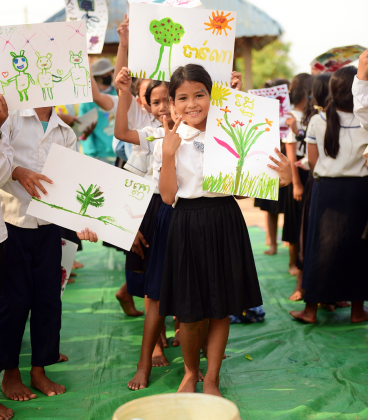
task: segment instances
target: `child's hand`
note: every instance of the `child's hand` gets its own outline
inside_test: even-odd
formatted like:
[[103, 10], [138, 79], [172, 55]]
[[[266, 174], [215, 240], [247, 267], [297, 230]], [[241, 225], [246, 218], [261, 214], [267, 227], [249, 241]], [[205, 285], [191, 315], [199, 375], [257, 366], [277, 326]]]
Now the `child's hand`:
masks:
[[298, 127], [297, 126], [297, 122], [295, 116], [291, 113], [290, 112], [285, 114], [289, 116], [285, 122], [287, 126], [289, 126], [291, 130], [292, 130], [295, 135], [298, 135], [299, 133]]
[[231, 88], [235, 89], [240, 91], [242, 88], [242, 77], [241, 73], [234, 71], [231, 74]]
[[3, 95], [0, 94], [0, 127], [2, 126], [8, 117], [8, 109], [6, 101]]
[[77, 235], [80, 240], [84, 240], [96, 243], [98, 240], [97, 234], [86, 228], [86, 229], [81, 231], [80, 233], [78, 232], [77, 231]]
[[132, 79], [129, 75], [130, 70], [126, 67], [123, 67], [118, 74], [115, 80], [115, 83], [116, 87], [124, 93], [128, 93], [130, 89], [132, 83]]
[[136, 253], [143, 259], [144, 259], [144, 255], [141, 243], [147, 248], [149, 247], [149, 245], [145, 239], [143, 235], [140, 231], [138, 231], [135, 239], [132, 246], [132, 252]]
[[43, 175], [25, 168], [19, 166], [13, 171], [12, 176], [13, 180], [17, 180], [26, 190], [30, 195], [34, 197], [39, 199], [41, 198], [36, 187], [37, 187], [47, 196], [47, 192], [43, 186], [38, 180], [44, 180], [50, 184], [54, 183], [47, 177]]
[[181, 143], [181, 139], [180, 137], [176, 132], [182, 120], [182, 116], [178, 117], [172, 130], [170, 132], [168, 125], [166, 116], [163, 116], [163, 125], [165, 132], [165, 136], [163, 140], [162, 150], [164, 155], [174, 156], [176, 151], [179, 147]]
[[129, 18], [127, 18], [127, 14], [125, 14], [124, 18], [124, 22], [120, 24], [120, 25], [117, 30], [119, 36], [120, 46], [126, 48], [128, 48], [129, 42]]
[[293, 196], [294, 200], [298, 201], [302, 201], [304, 191], [304, 187], [301, 183], [299, 184], [295, 184], [294, 182], [293, 187]]
[[96, 122], [94, 123], [93, 123], [89, 126], [86, 129], [83, 133], [79, 138], [78, 140], [82, 140], [83, 141], [87, 139], [93, 132], [94, 131], [96, 126], [97, 126], [97, 122]]
[[302, 161], [304, 159], [301, 159], [295, 162], [294, 163], [295, 167], [297, 167], [307, 171], [308, 170], [310, 170], [305, 166], [304, 165]]
[[270, 164], [266, 165], [270, 168], [274, 170], [278, 173], [279, 177], [279, 188], [284, 187], [288, 185], [292, 182], [292, 170], [290, 162], [288, 158], [277, 149], [279, 148], [275, 148], [274, 150], [280, 159], [280, 161], [276, 160], [273, 156], [269, 156], [270, 160], [274, 162], [277, 166], [274, 166]]
[[368, 49], [362, 53], [359, 58], [359, 62], [357, 74], [357, 78], [360, 80], [363, 80], [368, 81]]

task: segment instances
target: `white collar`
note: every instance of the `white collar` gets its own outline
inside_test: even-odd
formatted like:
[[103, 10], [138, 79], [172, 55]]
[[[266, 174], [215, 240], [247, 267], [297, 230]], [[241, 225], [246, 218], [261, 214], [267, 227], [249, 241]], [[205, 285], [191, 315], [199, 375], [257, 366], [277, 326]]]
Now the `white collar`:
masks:
[[182, 122], [179, 127], [177, 131], [177, 132], [179, 135], [183, 140], [187, 140], [191, 139], [201, 133], [201, 131]]
[[[62, 127], [71, 128], [59, 118], [56, 112], [54, 107], [52, 107], [50, 118], [48, 124], [49, 125], [51, 129], [56, 127], [59, 125], [64, 126]], [[32, 117], [32, 116], [38, 119], [39, 119], [37, 114], [35, 110], [32, 108], [28, 109], [24, 109], [20, 111], [20, 116], [23, 117]]]

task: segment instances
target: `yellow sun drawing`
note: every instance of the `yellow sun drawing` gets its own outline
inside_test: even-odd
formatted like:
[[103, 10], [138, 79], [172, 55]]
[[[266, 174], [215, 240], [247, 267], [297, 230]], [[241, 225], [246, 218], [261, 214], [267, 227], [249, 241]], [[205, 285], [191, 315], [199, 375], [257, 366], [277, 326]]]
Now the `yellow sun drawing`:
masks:
[[205, 29], [208, 30], [213, 30], [212, 34], [214, 34], [216, 30], [217, 30], [216, 36], [217, 35], [219, 34], [222, 35], [222, 31], [224, 31], [226, 36], [228, 35], [226, 31], [226, 29], [228, 29], [232, 30], [232, 28], [228, 25], [230, 21], [234, 20], [234, 18], [228, 19], [227, 18], [231, 13], [226, 14], [225, 16], [223, 10], [220, 15], [218, 10], [216, 11], [217, 15], [216, 16], [214, 10], [212, 13], [212, 19], [209, 15], [210, 23], [203, 23], [208, 26], [210, 27]]
[[227, 87], [227, 83], [225, 88], [221, 82], [221, 86], [218, 82], [214, 82], [212, 87], [211, 96], [212, 105], [221, 106], [222, 108], [223, 104], [223, 101], [228, 101], [227, 96], [231, 95], [231, 93]]

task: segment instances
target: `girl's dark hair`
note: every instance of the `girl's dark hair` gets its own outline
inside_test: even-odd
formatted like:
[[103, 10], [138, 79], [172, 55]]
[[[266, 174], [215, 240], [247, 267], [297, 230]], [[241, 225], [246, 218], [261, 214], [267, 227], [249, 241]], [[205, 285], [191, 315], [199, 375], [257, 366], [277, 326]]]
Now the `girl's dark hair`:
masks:
[[168, 89], [169, 86], [169, 83], [167, 82], [155, 80], [151, 80], [148, 86], [147, 87], [145, 94], [145, 97], [148, 104], [149, 105], [151, 106], [151, 96], [153, 89], [161, 85], [165, 85]]
[[326, 156], [329, 156], [335, 159], [337, 157], [339, 150], [339, 145], [340, 119], [337, 110], [350, 113], [353, 113], [353, 103], [352, 86], [354, 78], [357, 73], [357, 68], [353, 66], [348, 66], [338, 70], [331, 76], [329, 85], [331, 98], [330, 99], [326, 109], [326, 117], [327, 123], [324, 141], [324, 148]]
[[135, 80], [134, 87], [134, 91], [135, 95], [133, 96], [139, 96], [140, 88], [142, 84], [146, 79], [142, 78], [138, 78]]
[[169, 86], [169, 94], [172, 100], [175, 100], [175, 95], [176, 91], [185, 81], [202, 83], [206, 88], [210, 96], [211, 94], [212, 84], [212, 80], [209, 74], [202, 66], [194, 64], [189, 64], [185, 66], [178, 67], [172, 75]]
[[305, 73], [301, 73], [297, 75], [293, 78], [293, 79], [290, 86], [290, 102], [296, 106], [297, 105], [306, 97], [307, 97], [306, 87], [308, 80], [312, 78], [313, 77], [309, 74]]
[[312, 116], [313, 116], [319, 112], [319, 110], [315, 108], [318, 107], [325, 109], [329, 98], [329, 81], [331, 77], [331, 74], [323, 74], [318, 76], [314, 77], [312, 85], [311, 99], [307, 103], [304, 112], [302, 121], [303, 125], [307, 126]]
[[312, 115], [312, 110], [314, 110], [313, 106], [312, 105], [312, 88], [315, 78], [315, 76], [311, 76], [307, 81], [305, 86], [305, 90], [307, 98], [307, 100], [304, 107], [302, 120], [301, 121], [304, 126], [307, 126]]
[[270, 87], [273, 87], [282, 85], [286, 84], [288, 87], [289, 89], [290, 85], [290, 81], [288, 79], [282, 78], [275, 78], [270, 81]]

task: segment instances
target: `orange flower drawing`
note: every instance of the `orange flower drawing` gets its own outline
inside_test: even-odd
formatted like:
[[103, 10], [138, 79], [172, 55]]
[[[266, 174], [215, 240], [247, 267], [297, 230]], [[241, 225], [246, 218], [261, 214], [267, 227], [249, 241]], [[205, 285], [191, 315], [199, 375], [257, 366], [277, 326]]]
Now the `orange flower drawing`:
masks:
[[225, 16], [223, 10], [220, 15], [218, 9], [215, 16], [215, 13], [213, 10], [212, 14], [212, 18], [209, 16], [210, 23], [205, 23], [207, 22], [203, 23], [209, 27], [205, 29], [207, 30], [213, 30], [212, 33], [213, 35], [217, 29], [217, 31], [216, 35], [222, 35], [222, 31], [224, 31], [226, 36], [228, 35], [226, 31], [226, 29], [228, 29], [232, 30], [232, 28], [228, 25], [230, 21], [234, 20], [234, 18], [228, 19], [227, 17], [232, 14], [230, 13], [226, 14]]
[[231, 112], [228, 108], [227, 106], [224, 108], [220, 108], [220, 110], [226, 113]]
[[265, 119], [267, 124], [271, 127], [272, 127], [272, 125], [273, 121], [271, 121], [266, 118]]
[[218, 123], [217, 126], [219, 127], [221, 125], [222, 121], [222, 119], [216, 119]]

